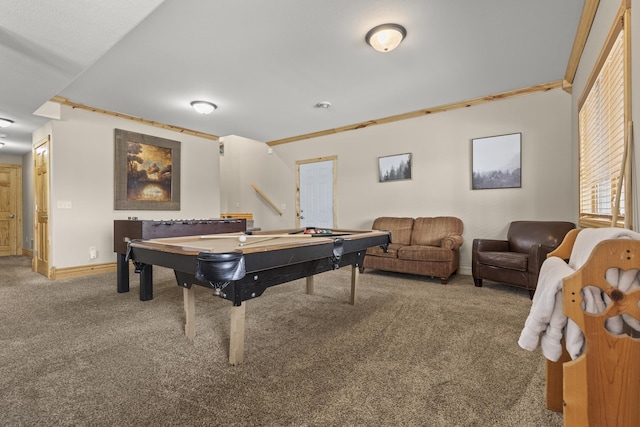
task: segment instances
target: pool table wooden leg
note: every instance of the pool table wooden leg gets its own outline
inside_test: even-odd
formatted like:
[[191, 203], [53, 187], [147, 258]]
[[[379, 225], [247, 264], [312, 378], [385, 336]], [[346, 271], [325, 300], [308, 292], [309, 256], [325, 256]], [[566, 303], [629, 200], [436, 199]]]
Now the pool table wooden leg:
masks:
[[139, 271], [140, 279], [140, 290], [139, 288], [140, 295], [139, 297], [140, 301], [147, 301], [153, 299], [153, 265], [149, 264], [143, 264], [140, 268], [140, 273]]
[[351, 284], [351, 299], [350, 303], [351, 305], [355, 305], [356, 301], [356, 290], [359, 279], [360, 272], [359, 267], [353, 266], [352, 265]]
[[191, 286], [191, 288], [183, 288], [183, 292], [185, 315], [185, 334], [189, 339], [193, 339], [195, 336], [195, 286]]
[[229, 363], [232, 365], [237, 365], [243, 362], [244, 339], [245, 325], [245, 303], [238, 306], [231, 306], [230, 325], [230, 334], [229, 357]]
[[314, 294], [314, 276], [312, 275], [306, 277], [306, 293], [312, 295], [310, 294]]
[[122, 293], [129, 292], [130, 287], [129, 276], [129, 262], [126, 258], [126, 254], [117, 254], [117, 292]]

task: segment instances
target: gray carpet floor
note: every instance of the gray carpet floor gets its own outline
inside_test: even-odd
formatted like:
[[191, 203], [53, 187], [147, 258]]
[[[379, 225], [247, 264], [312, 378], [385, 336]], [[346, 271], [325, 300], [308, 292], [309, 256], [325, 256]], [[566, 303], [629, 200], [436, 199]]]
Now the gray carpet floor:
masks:
[[154, 300], [140, 303], [136, 276], [132, 274], [131, 292], [117, 295], [115, 273], [52, 282], [30, 270], [30, 260], [23, 257], [2, 257], [0, 267], [0, 424], [8, 426], [497, 426], [562, 426], [562, 416], [544, 408], [545, 361], [540, 352], [527, 352], [518, 347], [517, 340], [531, 305], [527, 292], [489, 282], [482, 288], [475, 288], [469, 276], [455, 275], [445, 287], [436, 279], [371, 271], [361, 274], [357, 305], [350, 305], [350, 268], [317, 275], [314, 295], [306, 295], [304, 281], [297, 281], [267, 289], [263, 296], [247, 302], [244, 363], [235, 367], [228, 364], [229, 302], [214, 296], [208, 289], [196, 288], [196, 338], [191, 341], [183, 335], [182, 289], [176, 286], [172, 271], [160, 268], [154, 270]]

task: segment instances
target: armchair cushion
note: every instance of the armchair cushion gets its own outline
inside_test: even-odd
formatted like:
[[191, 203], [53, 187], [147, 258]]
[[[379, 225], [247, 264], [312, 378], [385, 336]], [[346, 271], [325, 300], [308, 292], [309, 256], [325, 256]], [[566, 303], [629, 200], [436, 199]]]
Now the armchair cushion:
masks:
[[478, 262], [495, 267], [521, 271], [527, 271], [528, 261], [528, 255], [516, 252], [478, 252]]

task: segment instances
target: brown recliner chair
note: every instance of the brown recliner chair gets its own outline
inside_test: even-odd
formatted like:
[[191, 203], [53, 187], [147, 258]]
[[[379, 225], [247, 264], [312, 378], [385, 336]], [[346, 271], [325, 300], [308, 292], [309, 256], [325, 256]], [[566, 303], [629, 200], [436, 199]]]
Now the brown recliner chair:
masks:
[[507, 235], [507, 240], [483, 239], [474, 239], [472, 247], [472, 272], [475, 286], [481, 287], [483, 279], [499, 282], [527, 289], [532, 299], [537, 285], [540, 268], [547, 255], [559, 245], [570, 230], [575, 228], [575, 224], [570, 222], [554, 221], [515, 221], [510, 224]]

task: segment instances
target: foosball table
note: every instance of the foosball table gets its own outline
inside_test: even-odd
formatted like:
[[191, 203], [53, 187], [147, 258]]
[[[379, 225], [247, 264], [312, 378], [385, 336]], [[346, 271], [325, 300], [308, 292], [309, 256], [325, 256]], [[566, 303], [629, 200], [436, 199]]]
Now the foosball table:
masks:
[[[207, 235], [225, 233], [242, 232], [246, 231], [246, 219], [236, 218], [232, 219], [150, 220], [129, 219], [125, 220], [114, 220], [114, 251], [117, 255], [117, 293], [129, 292], [129, 261], [127, 257], [128, 243], [135, 240], [144, 240], [160, 238], [203, 235]], [[140, 301], [153, 300], [152, 287], [146, 289], [140, 287]], [[145, 280], [152, 281], [152, 266], [148, 265], [140, 274], [145, 276]]]

